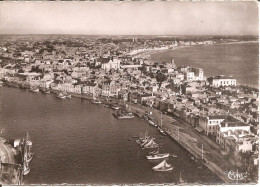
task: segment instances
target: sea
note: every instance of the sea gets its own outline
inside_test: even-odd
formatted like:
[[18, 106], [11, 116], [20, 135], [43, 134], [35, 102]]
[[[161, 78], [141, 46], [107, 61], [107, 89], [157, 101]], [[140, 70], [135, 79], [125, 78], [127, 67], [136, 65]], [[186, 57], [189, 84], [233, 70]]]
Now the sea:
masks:
[[[0, 123], [1, 137], [8, 139], [17, 139], [25, 137], [28, 131], [33, 144], [33, 151], [35, 155], [30, 165], [30, 173], [24, 177], [24, 184], [71, 184], [114, 185], [119, 184], [123, 185], [142, 184], [172, 184], [178, 182], [181, 174], [182, 179], [189, 183], [217, 184], [222, 182], [219, 178], [200, 163], [192, 160], [191, 155], [187, 152], [175, 142], [168, 137], [163, 136], [153, 127], [148, 124], [148, 122], [137, 117], [129, 120], [119, 120], [114, 118], [112, 114], [113, 110], [100, 104], [93, 104], [88, 100], [77, 98], [62, 100], [58, 98], [53, 94], [33, 93], [29, 91], [16, 88], [6, 87], [0, 87]], [[145, 133], [155, 138], [155, 142], [160, 144], [160, 152], [173, 154], [177, 156], [176, 158], [168, 158], [167, 162], [173, 165], [173, 170], [168, 172], [155, 172], [151, 169], [160, 162], [156, 161], [149, 161], [145, 158], [151, 150], [142, 150], [136, 142], [134, 136], [138, 136]]]
[[230, 75], [237, 80], [237, 84], [247, 85], [252, 87], [259, 88], [259, 42], [251, 42], [249, 43], [241, 43], [219, 44], [198, 46], [194, 46], [182, 48], [177, 48], [173, 50], [158, 51], [150, 55], [148, 59], [154, 62], [170, 62], [173, 58], [176, 66], [185, 65], [204, 69], [204, 75], [207, 77], [218, 75]]

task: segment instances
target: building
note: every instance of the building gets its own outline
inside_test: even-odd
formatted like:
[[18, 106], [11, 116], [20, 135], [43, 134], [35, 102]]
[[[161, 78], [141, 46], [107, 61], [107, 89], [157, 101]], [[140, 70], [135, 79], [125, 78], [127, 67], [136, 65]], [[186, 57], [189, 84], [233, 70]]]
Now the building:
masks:
[[250, 125], [242, 122], [233, 117], [229, 116], [227, 116], [217, 127], [217, 135], [216, 142], [221, 145], [221, 147], [225, 148], [225, 138], [236, 135], [234, 134], [240, 132], [243, 134], [240, 136], [247, 135], [250, 131]]
[[221, 123], [222, 122], [225, 120], [226, 116], [222, 115], [217, 115], [213, 116], [201, 117], [199, 119], [199, 124], [204, 130], [205, 134], [209, 136], [209, 135], [216, 136], [217, 136], [217, 128]]
[[116, 70], [120, 68], [120, 61], [117, 57], [113, 57], [108, 60], [108, 57], [107, 59], [103, 59], [101, 63], [101, 69], [103, 69], [107, 71], [112, 70], [110, 69], [114, 69]]
[[208, 81], [210, 85], [214, 87], [227, 86], [236, 86], [236, 79], [232, 78], [231, 76], [227, 77], [228, 76], [219, 75], [221, 76], [217, 76], [208, 78]]

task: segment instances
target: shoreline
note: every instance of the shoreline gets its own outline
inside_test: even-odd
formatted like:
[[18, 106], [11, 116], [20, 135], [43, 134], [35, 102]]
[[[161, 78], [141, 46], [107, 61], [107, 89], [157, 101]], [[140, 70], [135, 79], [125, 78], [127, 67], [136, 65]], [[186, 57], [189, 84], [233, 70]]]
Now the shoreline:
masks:
[[[259, 41], [236, 41], [232, 42], [225, 42], [221, 43], [207, 44], [195, 45], [181, 46], [177, 46], [171, 49], [155, 49], [151, 50], [138, 53], [139, 54], [132, 55], [133, 57], [142, 58], [146, 58], [152, 54], [168, 51], [171, 51], [185, 48], [196, 47], [210, 46], [217, 45], [225, 45], [238, 44], [255, 43], [259, 43]], [[150, 60], [149, 57], [148, 60]]]
[[[227, 184], [235, 184], [228, 177], [224, 172], [234, 169], [229, 167], [221, 168], [219, 164], [225, 164], [223, 163], [217, 163], [217, 164], [212, 161], [216, 160], [210, 156], [205, 155], [204, 160], [201, 156], [201, 150], [193, 140], [205, 141], [205, 139], [201, 137], [201, 134], [197, 134], [192, 126], [187, 122], [183, 119], [178, 117], [174, 114], [162, 114], [163, 120], [166, 124], [163, 127], [169, 138], [176, 142], [179, 146], [185, 150], [205, 166], [213, 173], [219, 177], [223, 181]], [[148, 108], [142, 105], [131, 103], [131, 112], [137, 116], [142, 119]], [[161, 111], [158, 109], [152, 109], [153, 113], [149, 118], [159, 124]], [[81, 99], [92, 100], [92, 96], [88, 95], [77, 94], [68, 92], [71, 96], [77, 98]], [[111, 98], [111, 101], [108, 101], [112, 104], [113, 102], [122, 107], [122, 103], [119, 103], [120, 100], [115, 98]], [[211, 142], [213, 140], [206, 139], [209, 142], [205, 142], [205, 147], [210, 151], [217, 151], [213, 150], [209, 150], [209, 146], [212, 147]], [[51, 94], [57, 95], [61, 91], [57, 90], [50, 89]], [[104, 105], [103, 101], [106, 101], [106, 98], [100, 97], [96, 97], [103, 103], [100, 105]], [[29, 90], [18, 86], [12, 86], [10, 85], [6, 87], [12, 87], [19, 88], [25, 90]], [[179, 133], [177, 136], [176, 130], [179, 129]], [[177, 121], [180, 123], [176, 126]], [[218, 153], [219, 157], [221, 157], [220, 153]], [[43, 92], [39, 94], [44, 94]], [[125, 102], [128, 104], [130, 102]], [[206, 150], [205, 148], [205, 152], [207, 152]], [[194, 137], [195, 134], [195, 139]]]

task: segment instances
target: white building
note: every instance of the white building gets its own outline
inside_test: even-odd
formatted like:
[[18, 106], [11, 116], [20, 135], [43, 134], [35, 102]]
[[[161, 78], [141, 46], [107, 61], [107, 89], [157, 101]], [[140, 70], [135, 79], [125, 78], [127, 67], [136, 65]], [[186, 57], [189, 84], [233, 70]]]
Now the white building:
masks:
[[199, 121], [199, 125], [203, 128], [206, 135], [215, 135], [216, 137], [217, 133], [217, 128], [221, 123], [222, 122], [225, 120], [226, 116], [222, 115], [218, 115], [216, 116], [200, 117]]
[[106, 60], [102, 60], [101, 64], [101, 68], [107, 71], [111, 70], [109, 69], [114, 69], [116, 70], [120, 68], [120, 60], [118, 58], [114, 57], [113, 57], [107, 62]]
[[244, 123], [230, 116], [228, 116], [225, 120], [221, 122], [221, 124], [217, 126], [217, 135], [216, 142], [222, 146], [223, 148], [225, 145], [225, 138], [232, 136], [235, 134], [235, 131], [241, 131], [243, 132], [241, 136], [242, 136], [245, 134], [249, 134], [250, 132], [250, 125]]
[[231, 76], [229, 77], [221, 75], [220, 76], [210, 77], [208, 80], [210, 85], [214, 86], [212, 87], [228, 86], [236, 86], [236, 79], [232, 78]]

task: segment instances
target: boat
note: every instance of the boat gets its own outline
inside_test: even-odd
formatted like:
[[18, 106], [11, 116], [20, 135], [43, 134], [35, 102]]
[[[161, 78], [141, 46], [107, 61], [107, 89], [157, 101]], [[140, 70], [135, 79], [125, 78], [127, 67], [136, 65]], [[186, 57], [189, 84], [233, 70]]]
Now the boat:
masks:
[[60, 93], [56, 96], [61, 99], [66, 99], [66, 96], [61, 93]]
[[153, 138], [151, 139], [150, 140], [150, 141], [142, 146], [145, 150], [146, 149], [157, 148], [158, 146], [158, 144], [153, 141], [155, 139]]
[[66, 93], [65, 96], [67, 98], [71, 98], [71, 95], [70, 95]]
[[149, 124], [155, 127], [159, 126], [154, 122], [151, 120], [147, 121], [149, 122]]
[[130, 119], [134, 118], [134, 115], [132, 113], [128, 112], [129, 113], [121, 114], [118, 116], [116, 117], [119, 119]]
[[48, 94], [52, 93], [49, 91], [51, 90], [45, 90], [47, 91], [43, 91], [43, 93]]
[[144, 142], [145, 143], [146, 142], [147, 143], [146, 141], [150, 139], [150, 138], [147, 134], [147, 129], [145, 133], [143, 137], [141, 133], [141, 135], [138, 139], [138, 140], [135, 141], [141, 146]]
[[39, 93], [39, 88], [33, 87], [32, 87], [30, 91], [33, 92], [37, 93], [38, 91]]
[[154, 152], [150, 152], [148, 156], [145, 157], [149, 160], [152, 160], [165, 158], [167, 158], [171, 155], [168, 153], [160, 154], [159, 151], [159, 147], [158, 150]]
[[133, 113], [130, 112], [126, 110], [121, 110], [123, 109], [119, 110], [118, 112], [113, 113], [113, 116], [119, 119], [130, 119], [134, 118], [134, 117]]
[[31, 152], [32, 146], [32, 142], [29, 136], [29, 134], [27, 131], [27, 135], [25, 140], [23, 140], [23, 153], [22, 151], [23, 155], [23, 175], [27, 175], [30, 171], [29, 164], [32, 160], [34, 156], [34, 153]]
[[155, 171], [169, 171], [173, 170], [173, 169], [172, 165], [167, 163], [165, 159], [164, 161], [163, 161], [151, 169], [153, 169]]
[[101, 104], [102, 102], [98, 100], [94, 99], [91, 101], [93, 104]]
[[120, 108], [120, 107], [116, 105], [112, 105], [111, 108], [115, 110], [119, 110]]
[[165, 153], [163, 154], [157, 154], [146, 156], [148, 160], [152, 160], [159, 159], [168, 158], [170, 154], [169, 153]]
[[157, 128], [160, 133], [165, 136], [168, 134], [161, 128], [159, 127]]
[[26, 163], [25, 165], [24, 163], [23, 170], [23, 175], [25, 175], [29, 174], [30, 170], [28, 163]]
[[104, 104], [104, 107], [109, 108], [110, 108], [110, 105], [108, 104]]

